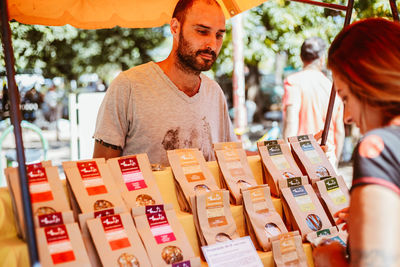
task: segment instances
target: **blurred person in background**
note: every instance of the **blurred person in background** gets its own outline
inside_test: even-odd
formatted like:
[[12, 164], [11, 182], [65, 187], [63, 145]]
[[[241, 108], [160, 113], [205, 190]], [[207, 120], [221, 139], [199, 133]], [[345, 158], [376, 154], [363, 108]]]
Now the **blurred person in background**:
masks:
[[350, 207], [337, 213], [338, 223], [347, 222], [349, 236], [348, 243], [348, 257], [346, 258], [345, 248], [336, 242], [326, 243], [313, 250], [315, 266], [374, 266], [391, 267], [400, 266], [400, 83], [400, 24], [383, 19], [374, 18], [359, 21], [345, 28], [335, 39], [330, 48], [328, 58], [328, 67], [332, 70], [335, 87], [344, 104], [344, 122], [349, 123], [355, 123], [363, 136], [356, 147], [353, 154], [353, 179], [350, 194]]
[[59, 98], [55, 85], [52, 85], [48, 90], [46, 94], [45, 93], [44, 101], [47, 107], [46, 108], [45, 117], [50, 123], [56, 121], [58, 118], [58, 102]]
[[[325, 64], [325, 58], [326, 44], [320, 37], [312, 37], [305, 40], [301, 47], [301, 58], [304, 66], [302, 70], [287, 77], [284, 82], [284, 95], [282, 100], [283, 118], [283, 138], [287, 139], [288, 137], [307, 134], [315, 134], [324, 128], [325, 120], [332, 86], [332, 82], [328, 79], [322, 71]], [[343, 145], [344, 139], [343, 106], [342, 101], [337, 100], [333, 109], [332, 119], [327, 140], [327, 156], [333, 166], [337, 166]]]

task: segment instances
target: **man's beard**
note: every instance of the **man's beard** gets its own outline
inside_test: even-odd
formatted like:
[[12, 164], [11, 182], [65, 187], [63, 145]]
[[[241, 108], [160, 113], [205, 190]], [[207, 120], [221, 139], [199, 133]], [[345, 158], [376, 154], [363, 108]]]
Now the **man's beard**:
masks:
[[[204, 50], [193, 51], [190, 44], [183, 36], [181, 31], [180, 36], [177, 52], [178, 61], [181, 67], [186, 71], [198, 74], [203, 71], [207, 71], [210, 70], [217, 57], [216, 53], [209, 48]], [[212, 56], [212, 60], [207, 60], [203, 58], [197, 61], [197, 57], [202, 53], [208, 54]]]

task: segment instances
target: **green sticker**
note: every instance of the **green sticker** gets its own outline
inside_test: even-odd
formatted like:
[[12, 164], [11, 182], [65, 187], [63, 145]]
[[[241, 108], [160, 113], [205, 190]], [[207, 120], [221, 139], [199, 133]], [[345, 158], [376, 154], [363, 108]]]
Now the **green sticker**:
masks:
[[287, 183], [288, 187], [298, 186], [302, 184], [302, 182], [301, 177], [295, 177], [293, 178], [289, 178], [287, 179]]
[[308, 135], [301, 135], [297, 137], [298, 141], [301, 142], [302, 141], [309, 140], [309, 139]]
[[327, 191], [333, 190], [334, 189], [339, 188], [339, 186], [336, 178], [334, 177], [330, 177], [332, 178], [327, 178], [323, 180], [325, 184]]
[[278, 141], [276, 140], [270, 140], [268, 141], [264, 141], [264, 145], [266, 146], [273, 145], [277, 145], [278, 143]]
[[331, 234], [330, 229], [324, 229], [316, 232], [317, 236], [317, 237], [322, 236], [327, 236]]

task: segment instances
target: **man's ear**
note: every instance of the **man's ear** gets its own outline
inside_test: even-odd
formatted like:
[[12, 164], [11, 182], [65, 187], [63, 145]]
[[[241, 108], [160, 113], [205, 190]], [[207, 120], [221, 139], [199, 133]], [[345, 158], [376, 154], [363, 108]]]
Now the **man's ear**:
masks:
[[172, 36], [173, 34], [174, 40], [176, 37], [177, 39], [181, 30], [181, 25], [179, 21], [175, 18], [172, 18], [170, 24], [170, 28]]

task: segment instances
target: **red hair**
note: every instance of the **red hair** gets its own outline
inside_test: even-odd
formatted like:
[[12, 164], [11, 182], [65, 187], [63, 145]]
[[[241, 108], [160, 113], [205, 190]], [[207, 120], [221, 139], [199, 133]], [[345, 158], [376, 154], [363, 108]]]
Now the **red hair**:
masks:
[[349, 86], [351, 93], [362, 102], [374, 107], [376, 107], [382, 111], [384, 123], [388, 122], [394, 117], [400, 114], [400, 23], [394, 22], [379, 18], [373, 18], [359, 21], [350, 25], [340, 32], [331, 45], [328, 54], [328, 67], [342, 78]]

